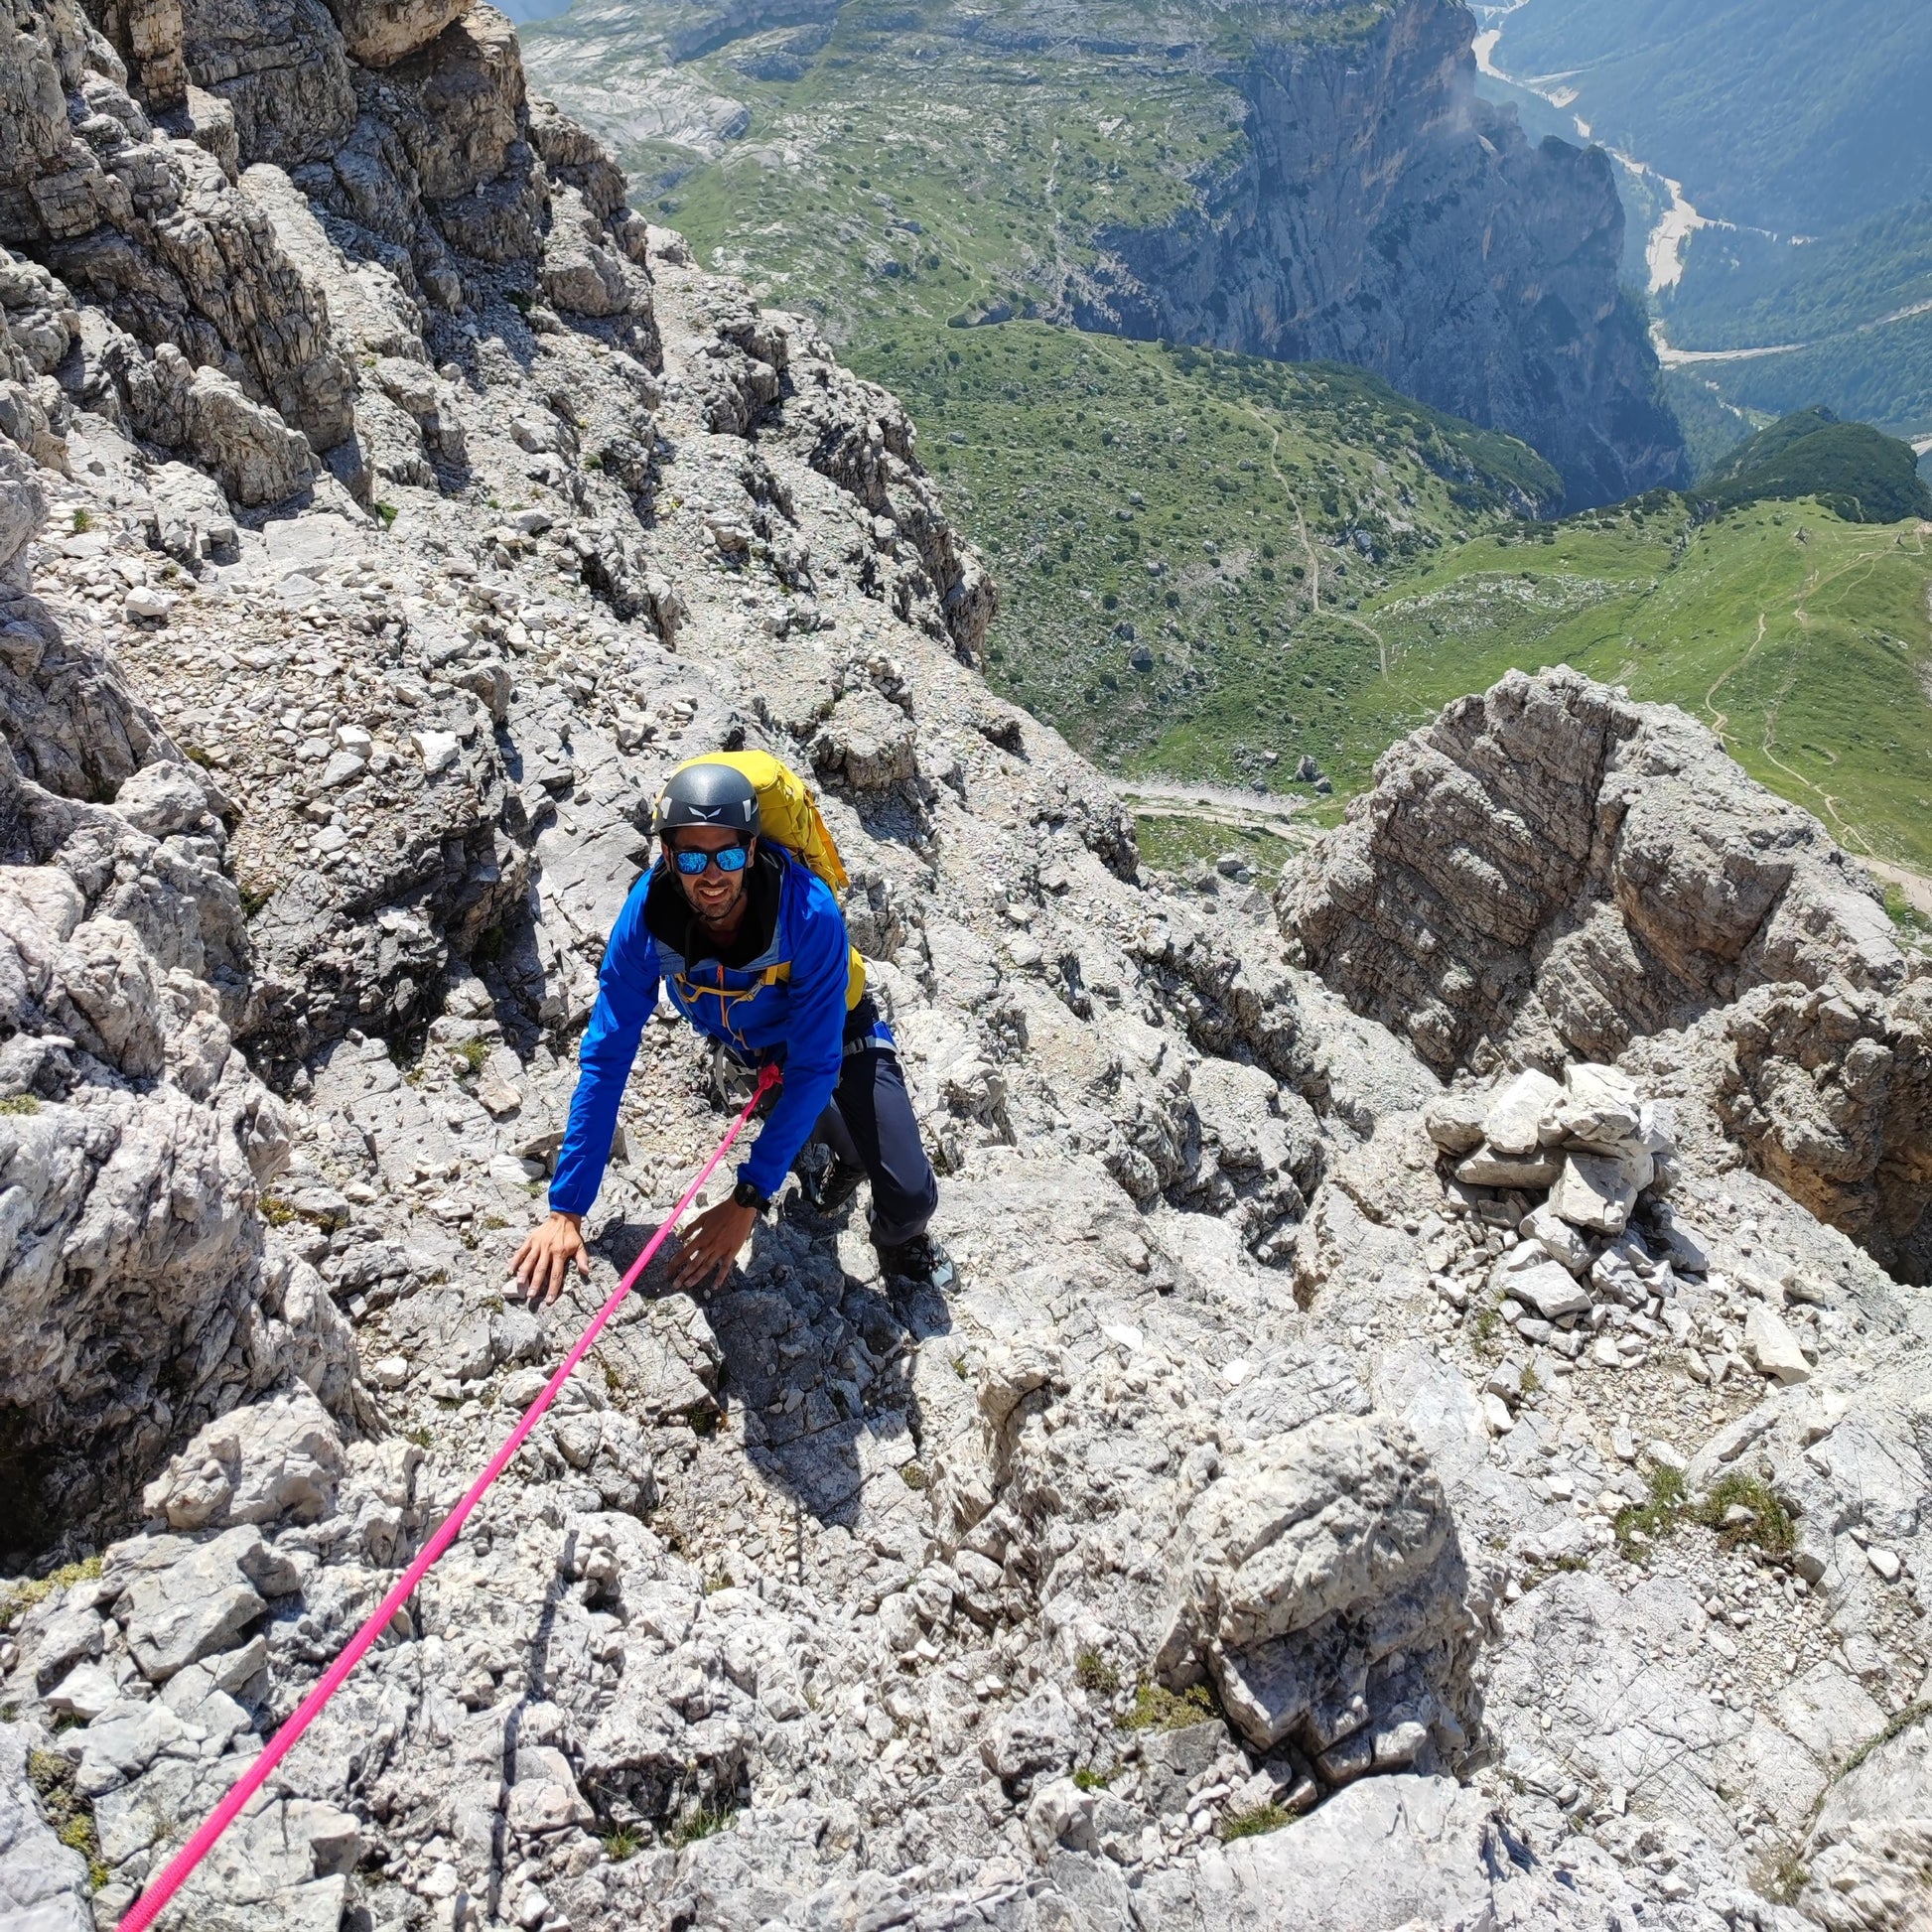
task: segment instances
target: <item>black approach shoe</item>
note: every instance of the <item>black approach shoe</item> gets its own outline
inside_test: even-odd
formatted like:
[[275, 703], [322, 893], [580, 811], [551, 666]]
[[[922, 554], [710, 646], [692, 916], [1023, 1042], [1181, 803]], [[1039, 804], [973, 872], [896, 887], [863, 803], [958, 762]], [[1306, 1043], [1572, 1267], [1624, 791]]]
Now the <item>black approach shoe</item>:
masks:
[[848, 1164], [835, 1157], [823, 1173], [811, 1185], [808, 1196], [811, 1206], [820, 1215], [829, 1216], [841, 1209], [853, 1196], [867, 1175], [863, 1167]]
[[931, 1287], [942, 1293], [950, 1291], [957, 1280], [954, 1264], [945, 1250], [927, 1236], [921, 1235], [902, 1243], [877, 1247], [882, 1274], [889, 1278]]

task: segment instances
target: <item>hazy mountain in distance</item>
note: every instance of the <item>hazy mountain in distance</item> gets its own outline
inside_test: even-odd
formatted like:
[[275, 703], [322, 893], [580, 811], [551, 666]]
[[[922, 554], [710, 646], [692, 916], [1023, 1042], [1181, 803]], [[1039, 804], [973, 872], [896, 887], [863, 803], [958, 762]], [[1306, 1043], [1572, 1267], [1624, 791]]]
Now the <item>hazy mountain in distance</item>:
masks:
[[[1932, 86], [1932, 41], [1918, 0], [1848, 0], [1828, 8], [1774, 0], [1523, 0], [1477, 9], [1496, 38], [1485, 52], [1503, 76], [1483, 84], [1522, 102], [1531, 124], [1555, 111], [1641, 166], [1618, 171], [1626, 210], [1646, 241], [1661, 217], [1675, 245], [1625, 248], [1625, 273], [1642, 284], [1667, 343], [1668, 384], [1696, 453], [1703, 462], [1767, 418], [1821, 404], [1924, 443], [1932, 434], [1932, 125], [1923, 105]], [[1676, 207], [1665, 178], [1682, 185]]]
[[1932, 190], [1932, 37], [1921, 0], [1525, 0], [1501, 17], [1496, 66], [1550, 90], [1574, 95], [1574, 109], [1595, 136], [1680, 180], [1690, 201], [1707, 214], [1791, 235], [1833, 230]]

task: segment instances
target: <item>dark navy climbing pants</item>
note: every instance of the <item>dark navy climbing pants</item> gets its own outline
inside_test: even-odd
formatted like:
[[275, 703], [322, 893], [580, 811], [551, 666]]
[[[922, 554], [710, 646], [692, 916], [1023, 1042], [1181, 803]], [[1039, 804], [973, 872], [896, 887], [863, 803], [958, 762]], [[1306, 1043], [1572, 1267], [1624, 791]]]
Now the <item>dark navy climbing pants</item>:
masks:
[[896, 1246], [923, 1232], [937, 1205], [937, 1181], [923, 1146], [901, 1068], [888, 1031], [882, 1027], [869, 996], [849, 1018], [846, 1054], [832, 1101], [820, 1118], [815, 1134], [842, 1162], [865, 1170], [872, 1189], [871, 1240], [880, 1247]]

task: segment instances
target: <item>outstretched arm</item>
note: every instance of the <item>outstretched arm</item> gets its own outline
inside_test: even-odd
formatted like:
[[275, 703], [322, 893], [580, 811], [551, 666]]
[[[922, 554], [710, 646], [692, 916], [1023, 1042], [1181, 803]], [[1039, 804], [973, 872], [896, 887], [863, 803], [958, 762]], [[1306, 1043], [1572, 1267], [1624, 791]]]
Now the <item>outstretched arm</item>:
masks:
[[612, 933], [600, 974], [598, 998], [579, 1049], [580, 1073], [549, 1195], [552, 1217], [520, 1247], [512, 1267], [534, 1299], [555, 1300], [571, 1264], [588, 1273], [588, 1258], [581, 1236], [581, 1220], [596, 1198], [608, 1161], [621, 1101], [643, 1029], [656, 1002], [659, 974], [654, 949], [642, 921], [646, 882], [641, 881], [629, 897]]

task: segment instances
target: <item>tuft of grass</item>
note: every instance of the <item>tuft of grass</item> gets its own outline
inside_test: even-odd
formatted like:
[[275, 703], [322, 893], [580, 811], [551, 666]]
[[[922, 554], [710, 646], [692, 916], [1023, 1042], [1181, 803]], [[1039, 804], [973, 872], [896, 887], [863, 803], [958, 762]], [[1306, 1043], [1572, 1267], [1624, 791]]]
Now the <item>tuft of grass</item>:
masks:
[[636, 1856], [644, 1847], [645, 1842], [641, 1835], [626, 1827], [618, 1827], [601, 1836], [599, 1841], [611, 1863], [621, 1863]]
[[1641, 1561], [1647, 1546], [1666, 1538], [1676, 1530], [1687, 1506], [1688, 1494], [1682, 1473], [1662, 1464], [1653, 1467], [1648, 1476], [1648, 1500], [1619, 1510], [1613, 1522], [1617, 1547], [1627, 1562]]
[[672, 1848], [679, 1849], [728, 1829], [736, 1816], [737, 1806], [729, 1804], [705, 1804], [680, 1819], [669, 1834]]
[[1129, 1731], [1166, 1731], [1185, 1728], [1214, 1719], [1218, 1714], [1211, 1695], [1204, 1685], [1194, 1685], [1179, 1693], [1144, 1681], [1137, 1686], [1133, 1707], [1116, 1721], [1117, 1727]]
[[94, 527], [94, 519], [90, 511], [83, 507], [76, 507], [71, 514], [71, 529], [73, 534], [84, 534]]
[[1112, 1695], [1120, 1688], [1119, 1673], [1095, 1651], [1082, 1651], [1076, 1659], [1074, 1677], [1080, 1688], [1095, 1694]]
[[453, 1053], [453, 1062], [458, 1069], [460, 1078], [474, 1078], [480, 1075], [487, 1061], [491, 1050], [489, 1044], [482, 1038], [473, 1038], [462, 1043]]
[[80, 1855], [87, 1863], [90, 1888], [97, 1892], [109, 1881], [110, 1873], [101, 1858], [91, 1804], [74, 1786], [76, 1766], [60, 1752], [33, 1750], [28, 1753], [27, 1768], [29, 1780], [39, 1796], [51, 1827], [62, 1844]]
[[41, 1101], [29, 1092], [0, 1099], [0, 1115], [15, 1116], [33, 1116], [41, 1112]]
[[1091, 1792], [1106, 1789], [1119, 1771], [1119, 1765], [1109, 1765], [1102, 1768], [1077, 1767], [1072, 1774], [1072, 1781], [1082, 1792]]
[[718, 1593], [736, 1587], [733, 1579], [728, 1572], [721, 1570], [708, 1574], [704, 1581], [704, 1589], [706, 1594]]
[[262, 1219], [272, 1227], [280, 1228], [289, 1224], [298, 1218], [296, 1209], [289, 1203], [273, 1193], [265, 1193], [260, 1197], [259, 1210]]
[[392, 527], [399, 513], [398, 506], [384, 501], [378, 501], [372, 507], [386, 530]]
[[1882, 1727], [1854, 1751], [1837, 1773], [1833, 1782], [1839, 1782], [1853, 1773], [1876, 1750], [1932, 1715], [1932, 1701], [1914, 1701], [1892, 1716]]
[[1279, 1830], [1293, 1822], [1292, 1815], [1278, 1804], [1271, 1802], [1245, 1811], [1229, 1814], [1222, 1822], [1219, 1835], [1224, 1842], [1230, 1842]]
[[10, 1629], [17, 1619], [45, 1600], [57, 1589], [64, 1589], [81, 1582], [98, 1580], [101, 1573], [101, 1558], [97, 1555], [59, 1568], [44, 1578], [29, 1580], [0, 1592], [0, 1630]]
[[[1718, 1533], [1722, 1545], [1727, 1549], [1749, 1542], [1771, 1558], [1787, 1555], [1795, 1544], [1795, 1530], [1790, 1514], [1765, 1482], [1739, 1471], [1725, 1475], [1703, 1501], [1698, 1510], [1698, 1520]], [[1739, 1505], [1751, 1512], [1752, 1521], [1727, 1527], [1724, 1521], [1726, 1510]]]
[[1811, 1871], [1798, 1853], [1793, 1853], [1780, 1862], [1761, 1881], [1759, 1887], [1764, 1896], [1777, 1904], [1793, 1907], [1809, 1881]]

